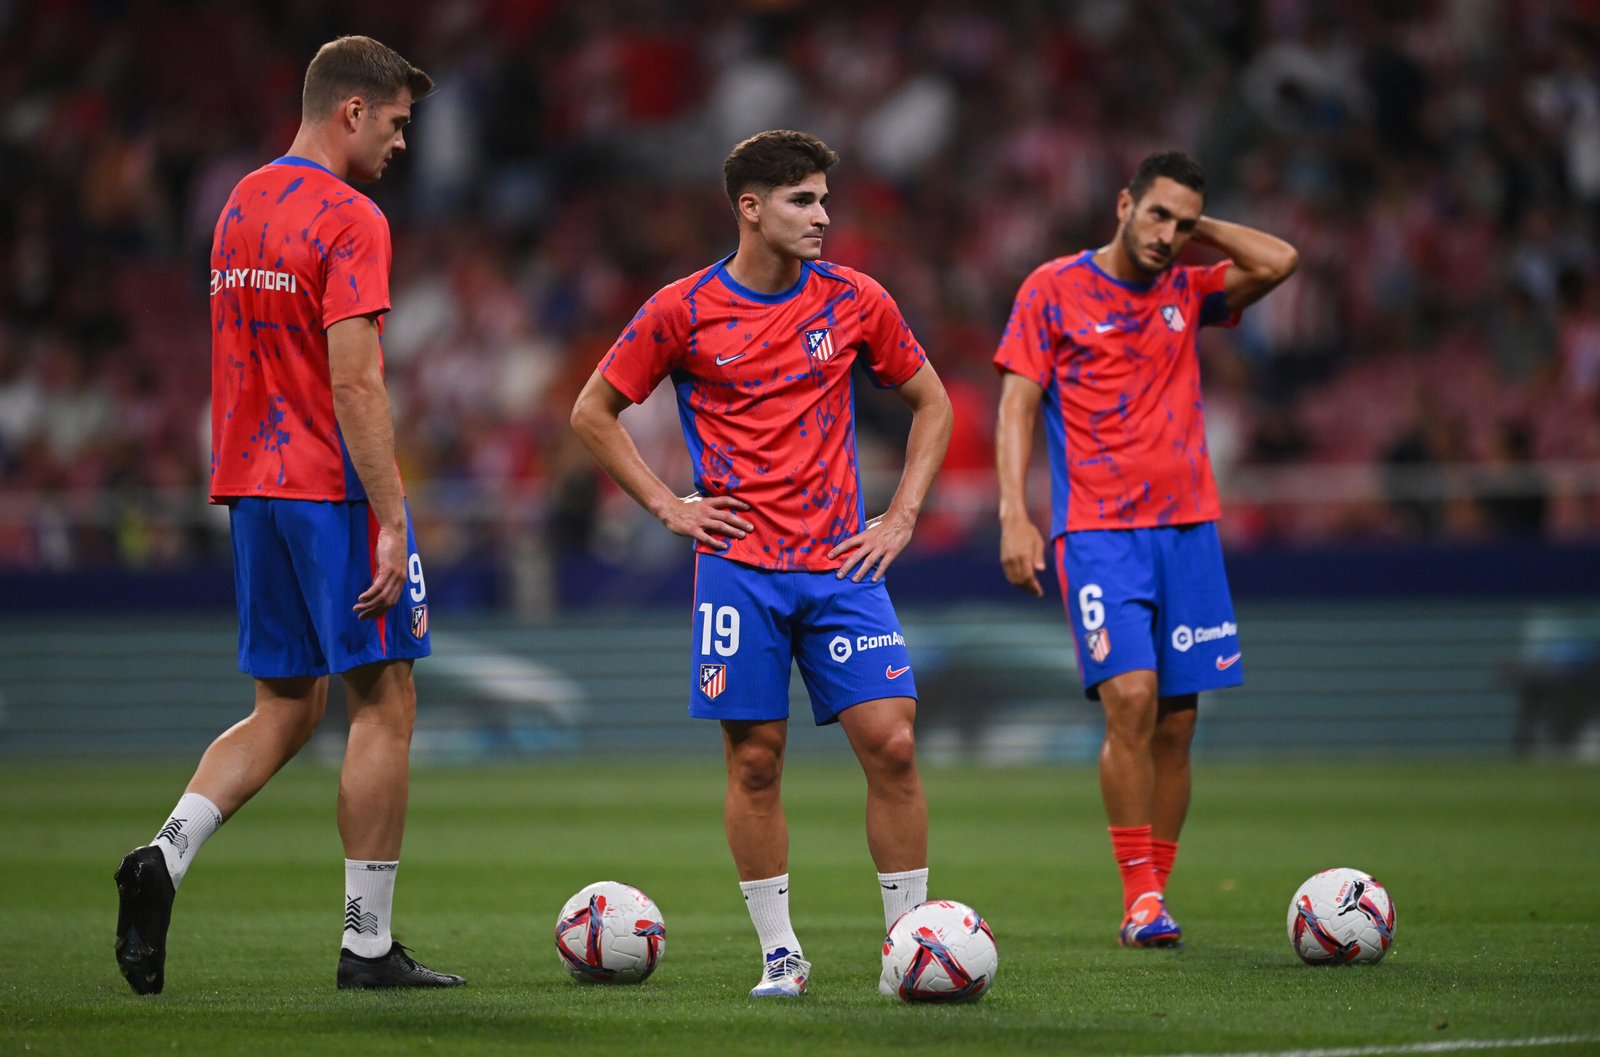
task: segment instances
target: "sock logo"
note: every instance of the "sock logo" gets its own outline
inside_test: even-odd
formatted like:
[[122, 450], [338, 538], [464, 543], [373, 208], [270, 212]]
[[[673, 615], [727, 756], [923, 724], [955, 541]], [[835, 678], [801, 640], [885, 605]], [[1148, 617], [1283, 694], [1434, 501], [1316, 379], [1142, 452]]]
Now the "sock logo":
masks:
[[782, 895], [788, 893], [788, 887], [779, 888], [777, 894]]
[[880, 882], [882, 888], [886, 890], [898, 890], [899, 886], [898, 883], [883, 884]]
[[347, 903], [344, 924], [344, 931], [376, 936], [378, 932], [378, 923], [376, 914], [369, 912], [362, 913], [361, 897], [356, 897], [347, 897]]
[[188, 836], [182, 832], [186, 819], [173, 817], [169, 819], [156, 836], [156, 840], [165, 840], [170, 844], [182, 855], [187, 849], [189, 842]]

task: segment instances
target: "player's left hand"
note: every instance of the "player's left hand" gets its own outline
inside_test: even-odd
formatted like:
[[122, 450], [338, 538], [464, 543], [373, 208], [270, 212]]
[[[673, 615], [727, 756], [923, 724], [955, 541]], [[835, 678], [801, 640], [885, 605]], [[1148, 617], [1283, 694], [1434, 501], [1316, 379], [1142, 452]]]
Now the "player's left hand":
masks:
[[827, 554], [830, 559], [849, 554], [835, 575], [842, 580], [854, 569], [853, 582], [859, 582], [869, 569], [873, 569], [872, 582], [880, 581], [890, 564], [909, 543], [915, 523], [914, 517], [898, 515], [892, 510], [869, 521], [862, 532], [835, 545]]
[[377, 619], [397, 603], [406, 580], [407, 558], [407, 536], [405, 532], [384, 528], [379, 531], [374, 549], [374, 577], [370, 586], [359, 596], [353, 610], [360, 619]]

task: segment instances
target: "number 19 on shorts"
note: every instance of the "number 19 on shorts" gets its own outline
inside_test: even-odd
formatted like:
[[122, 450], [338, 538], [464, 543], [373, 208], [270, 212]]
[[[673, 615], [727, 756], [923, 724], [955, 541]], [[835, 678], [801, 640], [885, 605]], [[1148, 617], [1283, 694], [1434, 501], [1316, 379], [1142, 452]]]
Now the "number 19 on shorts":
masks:
[[697, 607], [701, 622], [700, 655], [709, 656], [715, 651], [718, 656], [731, 657], [738, 652], [740, 640], [740, 616], [738, 610], [731, 606], [717, 606], [708, 602]]

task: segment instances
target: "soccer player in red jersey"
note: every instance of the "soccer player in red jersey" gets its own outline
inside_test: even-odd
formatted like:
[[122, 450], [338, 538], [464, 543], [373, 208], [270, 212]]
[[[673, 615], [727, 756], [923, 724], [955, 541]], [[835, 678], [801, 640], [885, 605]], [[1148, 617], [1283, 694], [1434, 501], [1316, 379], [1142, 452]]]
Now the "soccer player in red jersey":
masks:
[[[927, 897], [927, 813], [914, 748], [915, 686], [905, 642], [881, 577], [907, 544], [948, 442], [953, 414], [942, 384], [885, 289], [865, 274], [820, 260], [828, 218], [827, 174], [838, 156], [814, 136], [770, 130], [737, 145], [724, 162], [725, 186], [739, 225], [736, 253], [661, 290], [640, 309], [582, 391], [572, 413], [573, 426], [606, 472], [671, 531], [697, 541], [690, 715], [721, 722], [727, 769], [724, 824], [744, 896], [763, 949], [763, 969], [753, 997], [798, 997], [811, 973], [789, 920], [788, 829], [779, 794], [786, 739], [791, 664], [799, 663], [817, 724], [841, 724], [867, 779], [867, 836], [888, 923]], [[913, 410], [904, 472], [887, 512], [867, 519], [856, 464], [852, 369], [859, 364], [877, 385], [890, 387]], [[618, 416], [669, 377], [674, 386], [698, 491], [679, 499], [644, 462]]]
[[391, 936], [390, 915], [408, 794], [408, 756], [416, 703], [411, 663], [430, 652], [425, 581], [397, 466], [379, 335], [389, 304], [390, 234], [383, 213], [350, 183], [377, 180], [404, 142], [413, 103], [433, 89], [428, 75], [376, 40], [353, 35], [324, 44], [307, 68], [300, 129], [287, 154], [241, 179], [217, 223], [211, 259], [212, 407], [211, 501], [230, 508], [240, 632], [239, 667], [256, 679], [254, 711], [211, 743], [177, 805], [151, 843], [128, 853], [116, 872], [119, 900], [117, 965], [136, 993], [157, 993], [163, 988], [166, 935], [176, 890], [203, 843], [305, 745], [325, 710], [330, 672], [343, 674], [351, 726], [339, 789], [338, 823], [346, 857], [345, 927], [335, 983], [342, 988], [456, 986], [465, 980], [418, 965]]
[[[1166, 909], [1164, 895], [1190, 799], [1190, 756], [1199, 692], [1242, 683], [1241, 653], [1215, 525], [1221, 511], [1206, 449], [1196, 339], [1200, 326], [1236, 324], [1240, 313], [1288, 278], [1299, 262], [1295, 249], [1273, 235], [1203, 215], [1204, 179], [1199, 164], [1180, 152], [1148, 156], [1117, 198], [1118, 231], [1110, 245], [1045, 262], [1024, 280], [994, 360], [1003, 375], [996, 436], [1001, 528], [1001, 563], [1008, 582], [1037, 597], [1046, 543], [1027, 510], [1026, 476], [1036, 418], [1043, 402], [1053, 491], [1051, 535], [1085, 691], [1102, 704], [1107, 726], [1099, 762], [1101, 789], [1125, 894], [1120, 943], [1137, 947], [1181, 946], [1181, 930]], [[1178, 255], [1190, 240], [1218, 249], [1230, 259], [1208, 267], [1177, 265]]]

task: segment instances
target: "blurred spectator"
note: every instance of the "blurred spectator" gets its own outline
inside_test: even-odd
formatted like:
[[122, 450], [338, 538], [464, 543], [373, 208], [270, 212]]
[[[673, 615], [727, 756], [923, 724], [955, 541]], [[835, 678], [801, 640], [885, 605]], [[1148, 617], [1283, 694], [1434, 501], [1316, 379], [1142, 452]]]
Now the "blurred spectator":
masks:
[[1524, 386], [1536, 381], [1556, 363], [1556, 329], [1549, 314], [1527, 287], [1517, 282], [1510, 282], [1494, 306], [1490, 322], [1490, 342], [1497, 372], [1502, 380], [1514, 386]]
[[1383, 454], [1386, 492], [1400, 532], [1408, 538], [1430, 540], [1461, 533], [1469, 522], [1470, 507], [1454, 476], [1465, 459], [1465, 445], [1460, 423], [1445, 413], [1427, 391], [1420, 392], [1409, 429]]
[[1539, 538], [1544, 534], [1547, 515], [1546, 481], [1531, 460], [1531, 439], [1525, 427], [1513, 424], [1496, 430], [1488, 459], [1472, 473], [1481, 516], [1487, 533], [1493, 537], [1522, 540]]

